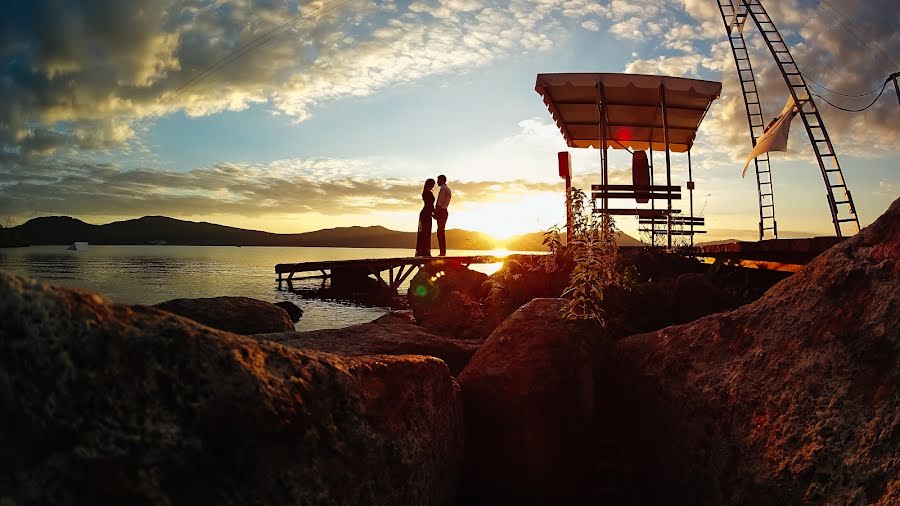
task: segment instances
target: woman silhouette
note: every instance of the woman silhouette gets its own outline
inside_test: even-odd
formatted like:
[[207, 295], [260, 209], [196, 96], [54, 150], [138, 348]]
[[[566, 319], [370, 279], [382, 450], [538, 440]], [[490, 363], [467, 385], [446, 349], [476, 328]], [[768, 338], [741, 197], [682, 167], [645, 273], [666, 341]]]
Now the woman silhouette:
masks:
[[423, 207], [419, 215], [418, 231], [416, 245], [416, 256], [430, 257], [432, 221], [434, 210], [435, 197], [432, 191], [435, 185], [435, 179], [428, 178], [425, 182], [422, 194]]

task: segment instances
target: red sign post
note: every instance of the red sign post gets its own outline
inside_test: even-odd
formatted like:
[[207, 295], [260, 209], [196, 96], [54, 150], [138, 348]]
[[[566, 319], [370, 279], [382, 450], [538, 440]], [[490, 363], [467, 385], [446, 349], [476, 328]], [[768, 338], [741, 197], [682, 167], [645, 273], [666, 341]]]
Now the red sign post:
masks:
[[558, 152], [558, 156], [559, 176], [565, 180], [566, 210], [566, 243], [570, 240], [573, 233], [571, 195], [570, 196], [572, 168], [571, 155], [568, 151]]

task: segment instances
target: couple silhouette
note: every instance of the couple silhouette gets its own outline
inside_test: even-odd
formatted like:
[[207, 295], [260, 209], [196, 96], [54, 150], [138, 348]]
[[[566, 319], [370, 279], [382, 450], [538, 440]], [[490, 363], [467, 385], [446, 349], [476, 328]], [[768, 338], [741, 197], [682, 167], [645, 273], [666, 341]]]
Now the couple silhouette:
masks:
[[440, 189], [436, 200], [433, 191], [435, 180], [430, 178], [426, 180], [422, 193], [423, 207], [420, 212], [416, 248], [416, 257], [431, 257], [431, 241], [432, 219], [437, 220], [437, 234], [440, 256], [446, 256], [446, 246], [445, 227], [448, 217], [448, 208], [451, 198], [451, 191], [446, 182], [447, 178], [443, 175], [439, 175], [436, 182]]

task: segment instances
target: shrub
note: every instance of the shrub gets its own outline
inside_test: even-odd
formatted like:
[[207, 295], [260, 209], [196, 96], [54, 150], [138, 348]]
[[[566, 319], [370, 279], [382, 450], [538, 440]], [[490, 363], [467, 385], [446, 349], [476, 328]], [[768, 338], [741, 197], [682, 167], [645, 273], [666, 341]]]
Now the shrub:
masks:
[[607, 323], [604, 301], [610, 289], [625, 286], [626, 278], [620, 270], [618, 264], [618, 249], [614, 219], [609, 216], [599, 216], [593, 213], [593, 206], [588, 205], [588, 199], [585, 193], [577, 188], [572, 188], [569, 197], [572, 208], [572, 237], [568, 237], [564, 246], [557, 226], [545, 232], [544, 243], [550, 251], [546, 261], [559, 265], [568, 261], [575, 263], [563, 296], [567, 301], [562, 310], [562, 317], [574, 320], [592, 321], [605, 328]]

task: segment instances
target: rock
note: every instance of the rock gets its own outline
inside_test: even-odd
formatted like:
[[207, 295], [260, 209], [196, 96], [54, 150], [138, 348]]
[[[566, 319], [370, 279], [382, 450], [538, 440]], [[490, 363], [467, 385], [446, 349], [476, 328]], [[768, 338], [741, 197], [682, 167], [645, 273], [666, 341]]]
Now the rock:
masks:
[[415, 324], [416, 322], [415, 318], [410, 310], [396, 310], [385, 314], [375, 319], [370, 323], [400, 323]]
[[450, 339], [434, 335], [417, 325], [406, 323], [376, 323], [372, 322], [339, 329], [330, 329], [301, 332], [288, 332], [253, 335], [255, 339], [274, 341], [293, 348], [308, 349], [337, 354], [343, 356], [388, 355], [424, 355], [439, 358], [445, 362], [455, 377], [469, 361], [482, 344], [480, 341]]
[[466, 499], [469, 503], [494, 504], [541, 504], [590, 503], [594, 493], [589, 487], [593, 446], [594, 416], [593, 345], [590, 338], [573, 324], [559, 318], [562, 299], [535, 299], [520, 308], [495, 329], [458, 378], [463, 393], [466, 434], [466, 450], [463, 474]]
[[291, 348], [219, 331], [153, 308], [112, 304], [98, 295], [55, 287], [0, 272], [0, 473], [0, 502], [7, 504], [274, 504], [452, 504], [463, 444], [460, 392], [444, 363], [431, 357], [396, 356], [348, 357]]
[[458, 261], [438, 259], [420, 268], [411, 281], [407, 294], [408, 303], [417, 322], [434, 333], [448, 337], [470, 339], [483, 339], [494, 326], [488, 318], [486, 299], [490, 291], [487, 275], [464, 267]]
[[692, 321], [702, 317], [736, 307], [739, 303], [736, 299], [713, 283], [708, 276], [698, 273], [686, 273], [678, 276], [675, 281], [674, 288], [671, 292], [670, 304], [672, 316], [671, 323], [683, 323]]
[[624, 270], [629, 269], [637, 276], [639, 282], [644, 282], [652, 280], [673, 279], [685, 273], [702, 273], [708, 268], [695, 258], [675, 253], [667, 253], [649, 248], [620, 248], [618, 264], [620, 269]]
[[[621, 368], [608, 392], [620, 390], [619, 413], [626, 414], [620, 427], [623, 437], [632, 441], [630, 451], [636, 466], [635, 488], [643, 491], [642, 503], [697, 504], [900, 504], [900, 199], [873, 224], [812, 260], [804, 269], [774, 286], [760, 299], [731, 312], [715, 314], [684, 325], [626, 338], [614, 344]], [[644, 487], [647, 477], [653, 477], [653, 487]]]
[[195, 321], [217, 329], [244, 335], [294, 330], [294, 325], [288, 312], [282, 308], [270, 303], [247, 297], [226, 297], [222, 297], [170, 300], [155, 305], [156, 308], [191, 319]]
[[673, 278], [669, 277], [641, 282], [625, 287], [611, 287], [604, 295], [605, 317], [607, 324], [605, 333], [608, 337], [616, 339], [640, 333], [653, 331], [676, 324], [689, 322], [708, 315], [739, 306], [742, 301], [713, 282], [708, 274], [685, 273]]
[[490, 300], [490, 310], [496, 321], [500, 322], [517, 309], [534, 298], [553, 298], [560, 297], [567, 286], [574, 262], [562, 255], [555, 261], [550, 257], [537, 257], [517, 255], [507, 259], [502, 268], [490, 276], [491, 287]]
[[290, 319], [293, 323], [297, 323], [303, 315], [303, 310], [294, 303], [290, 301], [278, 301], [273, 304], [285, 310], [288, 314]]

